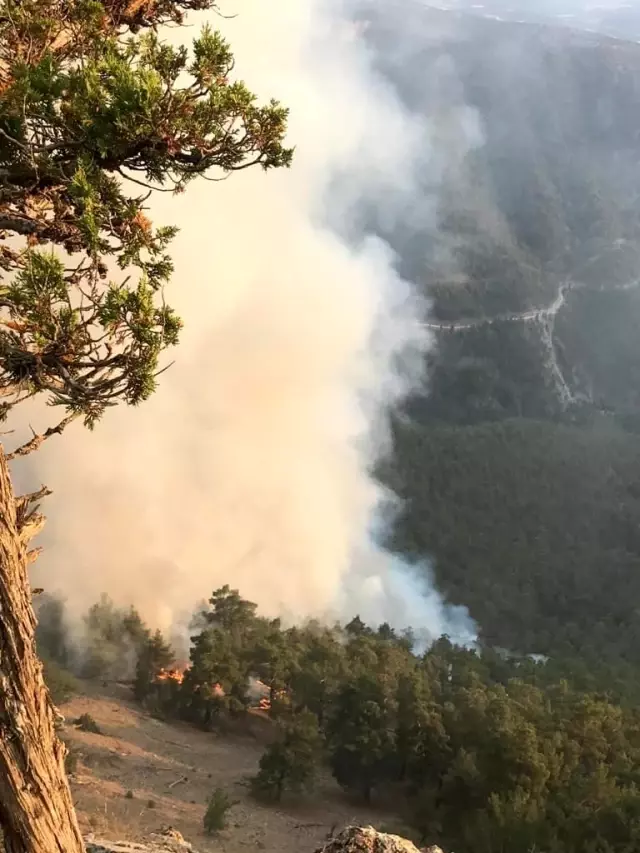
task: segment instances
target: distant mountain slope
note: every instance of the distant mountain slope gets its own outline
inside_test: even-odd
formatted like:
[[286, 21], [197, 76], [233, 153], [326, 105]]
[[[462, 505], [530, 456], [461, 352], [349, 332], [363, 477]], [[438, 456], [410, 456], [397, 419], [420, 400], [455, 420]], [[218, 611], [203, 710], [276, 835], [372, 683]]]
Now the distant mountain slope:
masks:
[[430, 137], [415, 204], [401, 221], [389, 228], [382, 208], [368, 207], [368, 226], [389, 239], [399, 253], [402, 272], [419, 285], [432, 302], [426, 321], [438, 343], [428, 358], [426, 392], [414, 395], [395, 429], [395, 451], [380, 473], [406, 501], [394, 534], [393, 547], [413, 557], [432, 558], [437, 581], [453, 602], [468, 604], [487, 641], [525, 652], [591, 655], [640, 663], [640, 221], [640, 46], [564, 27], [506, 22], [430, 9], [409, 1], [388, 7], [378, 2], [363, 6], [364, 30], [382, 71], [412, 112], [425, 119]]
[[[612, 290], [614, 304], [620, 305], [620, 290], [632, 290], [640, 276], [640, 46], [556, 27], [510, 23], [432, 10], [406, 1], [407, 18], [378, 4], [367, 7], [367, 32], [381, 70], [413, 112], [426, 118], [432, 156], [426, 157], [419, 195], [433, 204], [417, 204], [392, 229], [385, 225], [384, 210], [369, 211], [371, 227], [384, 235], [399, 252], [403, 274], [419, 283], [432, 300], [432, 317], [444, 335], [454, 333], [464, 340], [454, 345], [446, 341], [431, 366], [431, 383], [449, 383], [453, 396], [458, 396], [459, 370], [467, 381], [474, 348], [482, 352], [474, 370], [489, 387], [496, 372], [511, 377], [514, 357], [528, 365], [523, 380], [529, 391], [519, 410], [506, 405], [505, 417], [524, 412], [544, 416], [566, 409], [571, 402], [611, 403], [601, 387], [596, 401], [588, 390], [603, 383], [584, 374], [589, 364], [601, 361], [602, 336], [592, 331], [589, 357], [581, 361], [581, 377], [574, 388], [574, 365], [564, 363], [572, 350], [563, 343], [576, 337], [567, 318], [584, 319], [580, 305], [589, 302], [589, 293]], [[532, 320], [531, 312], [551, 306], [565, 283], [571, 283], [551, 330], [539, 322], [537, 331], [518, 319]], [[483, 321], [492, 319], [512, 321], [508, 344], [495, 343], [504, 334]], [[531, 346], [537, 349], [537, 383], [531, 383]], [[568, 369], [566, 394], [556, 374], [559, 367]], [[640, 323], [640, 304], [630, 295], [628, 305]], [[477, 388], [468, 417], [476, 420]], [[472, 333], [463, 324], [475, 320]], [[487, 408], [496, 409], [496, 400], [491, 398]], [[626, 369], [621, 361], [610, 368]], [[631, 354], [618, 351], [619, 360]], [[555, 386], [555, 402], [548, 397]]]

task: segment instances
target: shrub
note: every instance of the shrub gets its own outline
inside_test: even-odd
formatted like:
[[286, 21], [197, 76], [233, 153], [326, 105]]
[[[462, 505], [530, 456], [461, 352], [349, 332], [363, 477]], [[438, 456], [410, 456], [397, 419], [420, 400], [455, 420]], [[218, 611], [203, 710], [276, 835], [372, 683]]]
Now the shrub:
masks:
[[75, 720], [74, 723], [80, 730], [91, 733], [102, 734], [102, 732], [94, 718], [90, 714], [86, 713]]
[[313, 788], [321, 754], [321, 738], [316, 717], [308, 712], [303, 712], [290, 720], [281, 727], [280, 737], [269, 746], [261, 758], [257, 775], [250, 782], [252, 794], [258, 799], [279, 801], [286, 790], [297, 794]]
[[211, 835], [226, 828], [227, 824], [227, 816], [229, 811], [236, 803], [231, 801], [225, 791], [220, 788], [216, 788], [209, 799], [203, 821], [204, 829], [206, 834]]

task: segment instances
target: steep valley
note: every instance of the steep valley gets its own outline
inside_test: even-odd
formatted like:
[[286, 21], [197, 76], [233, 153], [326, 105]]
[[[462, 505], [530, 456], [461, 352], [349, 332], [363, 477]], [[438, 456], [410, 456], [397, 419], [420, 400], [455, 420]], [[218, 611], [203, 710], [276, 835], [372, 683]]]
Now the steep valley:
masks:
[[405, 502], [390, 541], [401, 554], [431, 563], [440, 587], [453, 602], [468, 605], [484, 640], [524, 652], [597, 657], [638, 662], [638, 524], [640, 329], [640, 45], [530, 14], [504, 20], [481, 10], [442, 10], [407, 1], [389, 10], [377, 3], [362, 4], [365, 31], [380, 70], [415, 115], [425, 118], [425, 162], [419, 200], [402, 221], [388, 225], [382, 205], [368, 205], [363, 217], [367, 228], [393, 243], [403, 275], [417, 283], [427, 303], [423, 322], [436, 339], [427, 359], [425, 387], [410, 398], [395, 425], [395, 451], [379, 470]]

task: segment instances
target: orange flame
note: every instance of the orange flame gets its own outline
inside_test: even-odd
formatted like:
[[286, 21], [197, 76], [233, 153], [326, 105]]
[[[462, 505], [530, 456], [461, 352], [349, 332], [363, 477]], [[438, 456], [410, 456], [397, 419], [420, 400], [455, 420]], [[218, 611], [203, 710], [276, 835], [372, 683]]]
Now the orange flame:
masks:
[[[272, 702], [267, 694], [270, 692], [268, 686], [258, 679], [253, 679], [253, 689], [249, 697], [250, 701], [250, 707], [257, 710], [266, 711], [270, 711]], [[189, 668], [187, 664], [169, 669], [162, 668], [156, 675], [154, 679], [156, 683], [174, 682], [181, 685]], [[210, 686], [213, 695], [221, 698], [225, 696], [225, 690], [218, 682]], [[284, 699], [288, 698], [288, 692], [285, 690], [278, 690], [275, 695], [280, 699]]]
[[179, 684], [183, 683], [186, 669], [177, 668], [167, 669], [162, 668], [155, 677], [155, 681], [162, 682], [172, 680]]

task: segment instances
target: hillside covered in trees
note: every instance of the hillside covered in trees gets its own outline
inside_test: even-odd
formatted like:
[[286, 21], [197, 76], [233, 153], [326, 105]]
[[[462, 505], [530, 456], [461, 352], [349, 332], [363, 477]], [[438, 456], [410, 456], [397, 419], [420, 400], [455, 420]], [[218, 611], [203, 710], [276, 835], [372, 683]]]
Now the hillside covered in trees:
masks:
[[585, 656], [637, 663], [640, 505], [637, 500], [640, 468], [640, 223], [637, 200], [640, 196], [640, 45], [555, 24], [551, 18], [501, 21], [462, 11], [442, 11], [406, 0], [391, 10], [376, 2], [360, 3], [363, 28], [381, 73], [425, 127], [425, 163], [417, 179], [416, 201], [394, 219], [372, 201], [363, 206], [364, 227], [387, 238], [398, 252], [400, 270], [428, 297], [423, 322], [436, 340], [426, 359], [424, 387], [411, 396], [394, 429], [394, 449], [379, 472], [404, 501], [390, 544], [402, 554], [430, 561], [439, 587], [453, 602], [468, 605], [484, 640], [519, 652]]
[[390, 478], [399, 494], [406, 499], [395, 530], [394, 548], [417, 557], [428, 553], [437, 554], [437, 573], [445, 592], [454, 601], [467, 604], [482, 627], [484, 641], [510, 649], [561, 656], [621, 657], [640, 665], [640, 574], [637, 569], [640, 559], [640, 436], [628, 434], [606, 421], [599, 427], [583, 428], [523, 419], [464, 426], [433, 425], [402, 430]]
[[[207, 608], [195, 617], [188, 664], [177, 664], [174, 651], [159, 632], [151, 633], [134, 611], [120, 611], [105, 598], [88, 612], [82, 654], [73, 661], [60, 620], [61, 606], [52, 601], [40, 616], [39, 650], [48, 658], [47, 679], [56, 697], [70, 688], [61, 663], [101, 679], [129, 677], [135, 696], [149, 712], [169, 720], [180, 720], [220, 736], [257, 714], [271, 725], [271, 737], [250, 784], [254, 798], [266, 805], [313, 798], [317, 777], [330, 772], [349, 799], [367, 802], [387, 820], [394, 814], [402, 832], [462, 853], [529, 853], [538, 849], [560, 853], [628, 853], [640, 842], [640, 719], [636, 705], [619, 704], [613, 695], [584, 688], [570, 668], [523, 658], [507, 658], [489, 649], [462, 649], [441, 638], [425, 654], [415, 654], [410, 633], [398, 634], [385, 625], [369, 629], [357, 616], [345, 626], [300, 625], [288, 627], [260, 615], [255, 605], [227, 586], [214, 591]], [[256, 703], [255, 686], [263, 698]]]

